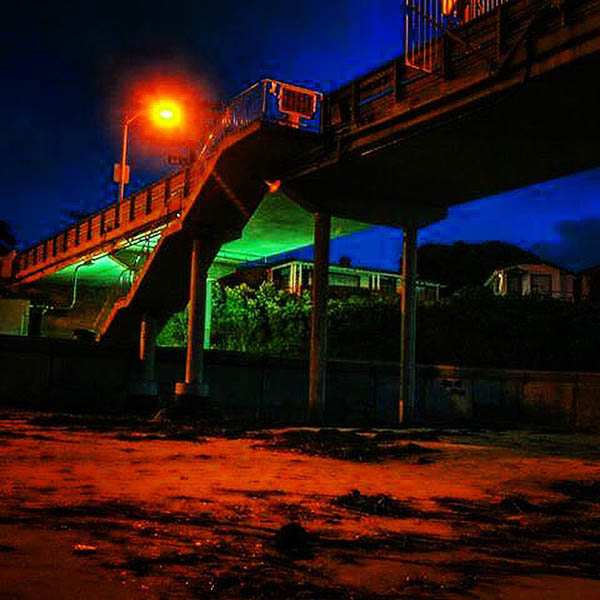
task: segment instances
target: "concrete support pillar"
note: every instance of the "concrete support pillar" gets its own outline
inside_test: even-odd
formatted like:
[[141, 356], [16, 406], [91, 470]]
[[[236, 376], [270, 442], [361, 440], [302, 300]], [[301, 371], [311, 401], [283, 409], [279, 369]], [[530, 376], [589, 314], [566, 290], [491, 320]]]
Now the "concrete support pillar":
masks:
[[42, 336], [44, 315], [46, 310], [42, 307], [36, 306], [30, 306], [29, 309], [27, 323], [27, 335], [31, 337], [38, 337]]
[[204, 348], [205, 318], [207, 283], [207, 272], [200, 267], [201, 241], [195, 238], [192, 245], [190, 272], [190, 280], [188, 314], [188, 328], [186, 361], [184, 382], [177, 382], [175, 388], [175, 394], [179, 397], [208, 397], [208, 389], [204, 381]]
[[210, 349], [212, 328], [212, 302], [214, 279], [208, 278], [206, 285], [205, 317], [204, 332], [204, 350]]
[[143, 317], [140, 323], [140, 330], [138, 356], [139, 365], [138, 378], [132, 384], [130, 391], [131, 395], [136, 396], [158, 396], [158, 385], [156, 379], [156, 342], [158, 334], [158, 327], [156, 319], [146, 313]]
[[416, 400], [416, 324], [417, 288], [416, 284], [417, 276], [417, 227], [410, 225], [404, 228], [402, 267], [403, 283], [401, 310], [401, 378], [399, 412], [399, 423], [407, 423], [415, 418]]
[[314, 244], [314, 266], [312, 282], [312, 306], [310, 346], [309, 389], [309, 401], [308, 414], [310, 422], [315, 423], [320, 422], [323, 417], [326, 393], [327, 337], [327, 312], [330, 238], [331, 228], [331, 215], [316, 212], [315, 217]]
[[142, 374], [144, 380], [153, 381], [155, 377], [155, 365], [156, 349], [157, 327], [156, 320], [146, 314], [141, 322], [140, 329], [139, 358], [142, 365]]

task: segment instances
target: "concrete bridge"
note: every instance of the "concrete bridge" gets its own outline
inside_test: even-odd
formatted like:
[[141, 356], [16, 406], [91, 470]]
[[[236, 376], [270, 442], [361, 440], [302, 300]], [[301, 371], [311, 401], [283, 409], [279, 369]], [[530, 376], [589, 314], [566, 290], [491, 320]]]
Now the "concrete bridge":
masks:
[[[309, 405], [311, 416], [317, 419], [325, 399], [327, 267], [330, 238], [374, 224], [394, 225], [404, 229], [403, 273], [405, 278], [402, 332], [398, 332], [403, 351], [399, 415], [410, 418], [415, 396], [415, 316], [416, 240], [419, 227], [444, 218], [449, 206], [598, 166], [600, 92], [595, 85], [600, 68], [600, 0], [489, 0], [468, 18], [440, 13], [441, 3], [408, 0], [406, 54], [325, 97], [313, 91], [270, 80], [260, 82], [232, 101], [194, 164], [77, 223], [56, 235], [2, 261], [2, 274], [14, 290], [47, 299], [64, 294], [53, 314], [76, 313], [77, 303], [88, 306], [86, 327], [94, 330], [100, 343], [139, 345], [140, 368], [138, 392], [153, 393], [155, 335], [170, 314], [189, 305], [188, 343], [185, 380], [175, 388], [180, 396], [207, 396], [202, 370], [207, 278], [223, 275], [240, 263], [315, 242]], [[87, 304], [77, 298], [77, 285], [90, 296]]]

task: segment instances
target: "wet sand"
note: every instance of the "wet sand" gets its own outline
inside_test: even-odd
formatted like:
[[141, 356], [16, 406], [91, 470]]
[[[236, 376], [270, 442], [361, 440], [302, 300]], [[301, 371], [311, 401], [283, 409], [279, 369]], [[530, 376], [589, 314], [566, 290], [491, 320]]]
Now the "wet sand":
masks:
[[[600, 598], [600, 436], [529, 432], [453, 431], [349, 432], [304, 430], [226, 431], [128, 421], [5, 413], [0, 420], [0, 600], [44, 598], [358, 598]], [[306, 536], [281, 542], [280, 528], [291, 522], [302, 525]]]

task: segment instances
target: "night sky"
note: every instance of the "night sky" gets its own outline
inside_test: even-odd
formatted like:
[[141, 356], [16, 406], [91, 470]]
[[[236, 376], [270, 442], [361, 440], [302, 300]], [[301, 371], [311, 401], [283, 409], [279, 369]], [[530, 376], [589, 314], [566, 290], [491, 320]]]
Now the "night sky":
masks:
[[[134, 102], [132, 91], [140, 82], [173, 79], [194, 92], [189, 97], [210, 100], [231, 96], [264, 75], [317, 87], [326, 92], [402, 52], [402, 0], [342, 0], [291, 2], [223, 0], [212, 2], [176, 2], [28, 2], [18, 17], [4, 14], [1, 27], [4, 52], [0, 53], [3, 80], [0, 101], [3, 115], [1, 176], [3, 185], [0, 218], [10, 221], [22, 245], [51, 234], [68, 221], [70, 211], [91, 211], [115, 199], [116, 190], [111, 181], [113, 163], [118, 157], [120, 120]], [[600, 169], [454, 208], [448, 220], [421, 231], [420, 242], [504, 240], [538, 252], [547, 259], [577, 270], [600, 262]], [[349, 254], [356, 263], [397, 269], [400, 244], [399, 232], [378, 228], [333, 245], [333, 259]], [[131, 161], [134, 174], [131, 188], [141, 186], [166, 170], [164, 156], [177, 150], [163, 141], [149, 140], [143, 131], [132, 131]]]

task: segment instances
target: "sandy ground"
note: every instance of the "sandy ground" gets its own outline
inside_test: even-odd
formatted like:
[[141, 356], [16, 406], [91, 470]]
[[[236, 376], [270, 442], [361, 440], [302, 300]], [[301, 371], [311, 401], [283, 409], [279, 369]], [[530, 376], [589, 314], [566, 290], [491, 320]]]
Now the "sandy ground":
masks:
[[600, 437], [536, 432], [444, 431], [413, 430], [396, 432], [311, 430], [223, 431], [131, 421], [8, 413], [0, 415], [0, 600], [54, 598], [296, 598], [300, 599], [389, 598], [523, 598], [600, 599]]

